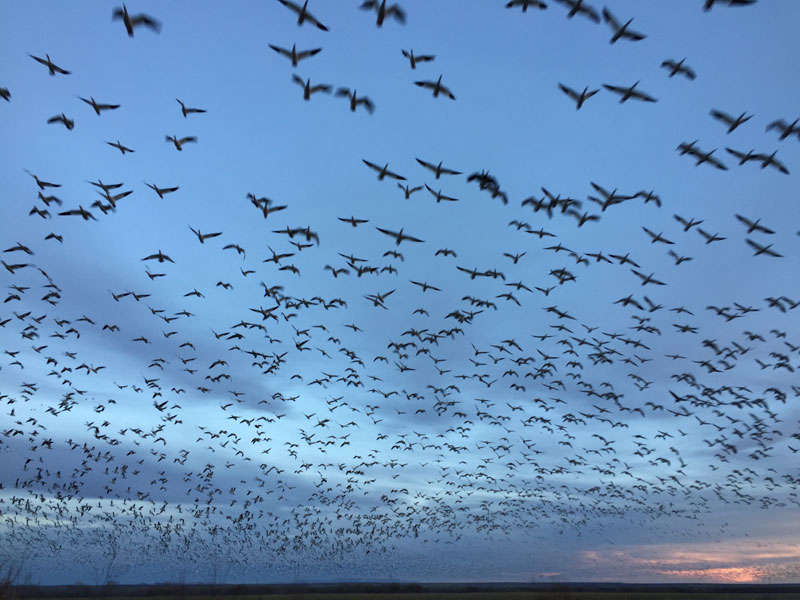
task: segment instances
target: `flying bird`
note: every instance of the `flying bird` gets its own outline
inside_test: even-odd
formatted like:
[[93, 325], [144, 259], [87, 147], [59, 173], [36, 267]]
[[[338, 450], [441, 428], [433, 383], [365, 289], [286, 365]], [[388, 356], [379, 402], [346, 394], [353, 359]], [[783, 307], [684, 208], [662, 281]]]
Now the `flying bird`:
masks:
[[312, 86], [310, 82], [310, 78], [304, 82], [300, 77], [295, 74], [293, 77], [293, 81], [303, 87], [304, 93], [303, 100], [309, 101], [312, 94], [319, 92], [327, 93], [331, 93], [332, 89], [332, 86], [325, 84], [320, 84]]
[[163, 199], [165, 194], [172, 193], [178, 191], [179, 187], [178, 186], [165, 188], [160, 188], [154, 184], [149, 184], [151, 183], [144, 182], [146, 186], [150, 188], [158, 194], [159, 198]]
[[297, 25], [301, 27], [304, 22], [307, 22], [315, 26], [321, 30], [327, 32], [328, 28], [320, 22], [307, 10], [308, 0], [305, 0], [302, 6], [295, 3], [290, 0], [277, 0], [282, 4], [298, 15]]
[[706, 0], [703, 6], [703, 10], [706, 12], [710, 11], [711, 9], [716, 3], [725, 4], [732, 7], [737, 6], [745, 6], [754, 4], [757, 0]]
[[176, 135], [170, 136], [165, 136], [167, 142], [172, 142], [178, 151], [182, 151], [182, 146], [187, 143], [196, 143], [198, 139], [194, 136], [187, 136], [179, 139]]
[[387, 17], [392, 17], [401, 24], [405, 24], [406, 18], [404, 10], [397, 4], [393, 4], [387, 7], [386, 0], [366, 0], [358, 7], [363, 10], [374, 10], [377, 14], [377, 20], [376, 24], [380, 29]]
[[404, 229], [402, 227], [399, 232], [396, 232], [378, 227], [376, 227], [377, 230], [384, 234], [394, 238], [397, 246], [398, 246], [404, 241], [409, 241], [414, 242], [421, 243], [424, 241], [422, 240], [404, 233]]
[[745, 239], [746, 243], [755, 250], [754, 256], [758, 256], [763, 254], [774, 257], [782, 257], [784, 256], [775, 251], [771, 249], [772, 243], [765, 246], [758, 243], [750, 239]]
[[55, 73], [67, 75], [72, 73], [54, 64], [51, 60], [48, 54], [44, 55], [47, 57], [45, 59], [29, 54], [29, 56], [41, 64], [48, 67], [49, 73], [52, 77], [57, 74]]
[[634, 18], [629, 19], [626, 23], [622, 24], [611, 12], [607, 7], [604, 7], [602, 11], [603, 20], [608, 24], [614, 32], [610, 40], [611, 45], [622, 38], [623, 38], [633, 41], [639, 41], [645, 38], [646, 36], [640, 33], [628, 29]]
[[61, 123], [65, 126], [67, 130], [72, 130], [74, 127], [74, 121], [70, 119], [63, 113], [59, 115], [53, 116], [47, 120], [47, 124]]
[[590, 5], [583, 0], [554, 0], [564, 5], [568, 8], [567, 18], [572, 18], [577, 14], [581, 14], [584, 16], [597, 23], [601, 21], [600, 15], [595, 8]]
[[753, 115], [746, 115], [746, 112], [741, 113], [738, 117], [734, 117], [720, 110], [712, 109], [709, 114], [714, 118], [722, 122], [728, 126], [727, 134], [730, 134], [737, 128], [752, 118]]
[[786, 139], [789, 135], [797, 134], [799, 140], [800, 138], [800, 126], [797, 125], [800, 119], [796, 119], [791, 124], [781, 118], [770, 123], [766, 127], [766, 132], [777, 128], [781, 133], [778, 139], [782, 140]]
[[422, 166], [434, 173], [436, 179], [439, 179], [442, 174], [455, 175], [459, 175], [463, 173], [449, 168], [447, 168], [442, 166], [442, 160], [436, 165], [422, 160], [418, 158], [414, 159]]
[[528, 8], [532, 7], [537, 8], [541, 10], [545, 10], [547, 8], [547, 4], [542, 0], [511, 0], [504, 6], [507, 8], [521, 7], [523, 13], [526, 13]]
[[293, 67], [297, 67], [300, 60], [314, 56], [322, 50], [322, 48], [316, 48], [297, 52], [296, 45], [293, 45], [291, 50], [286, 49], [269, 43], [269, 47], [281, 55], [290, 59]]
[[579, 93], [573, 89], [559, 82], [559, 88], [568, 96], [576, 102], [576, 110], [579, 110], [583, 106], [584, 102], [599, 92], [599, 89], [589, 90], [588, 86], [581, 92]]
[[157, 253], [150, 255], [140, 260], [145, 261], [152, 260], [156, 260], [160, 263], [166, 262], [175, 263], [168, 255], [163, 254], [160, 249]]
[[134, 150], [121, 144], [118, 139], [116, 142], [112, 142], [106, 141], [105, 143], [111, 146], [120, 150], [121, 154], [124, 156], [127, 151], [131, 153], [135, 152]]
[[349, 88], [341, 87], [336, 90], [335, 97], [348, 97], [351, 112], [355, 112], [357, 106], [361, 104], [370, 114], [374, 112], [375, 108], [374, 104], [369, 97], [364, 96], [358, 97], [357, 93], [355, 89], [351, 91]]
[[414, 81], [415, 85], [427, 89], [431, 89], [433, 92], [433, 97], [435, 98], [442, 94], [455, 101], [455, 97], [451, 91], [441, 83], [442, 76], [440, 75], [436, 82], [428, 81]]
[[678, 61], [671, 59], [664, 60], [661, 64], [661, 66], [669, 70], [669, 77], [672, 77], [678, 74], [684, 75], [688, 80], [696, 80], [696, 73], [692, 68], [684, 64], [686, 59], [684, 58]]
[[100, 116], [102, 111], [107, 110], [115, 110], [121, 107], [117, 104], [97, 103], [93, 97], [91, 97], [88, 99], [78, 96], [78, 98], [84, 102], [92, 107], [98, 116]]
[[635, 89], [639, 82], [638, 81], [628, 88], [621, 86], [617, 86], [606, 84], [602, 84], [606, 89], [619, 95], [621, 104], [632, 98], [647, 102], [657, 102], [657, 99], [639, 90]]
[[415, 55], [413, 49], [407, 51], [404, 49], [401, 50], [403, 56], [409, 59], [410, 63], [411, 69], [416, 69], [417, 63], [426, 62], [430, 62], [435, 59], [435, 55]]
[[764, 226], [760, 224], [761, 219], [752, 220], [739, 214], [735, 214], [736, 219], [747, 227], [747, 233], [751, 234], [755, 232], [759, 232], [767, 234], [774, 234], [775, 231]]
[[381, 167], [362, 158], [362, 162], [372, 169], [378, 172], [378, 180], [382, 180], [386, 177], [390, 177], [399, 181], [404, 181], [407, 179], [400, 175], [388, 170], [389, 163], [386, 163], [384, 167]]
[[143, 25], [156, 33], [160, 33], [161, 27], [161, 23], [156, 19], [149, 15], [143, 13], [133, 16], [129, 14], [125, 4], [121, 7], [116, 7], [112, 14], [112, 20], [122, 20], [124, 24], [129, 37], [134, 37], [134, 29], [138, 26]]
[[181, 108], [182, 115], [186, 118], [190, 114], [201, 114], [207, 112], [205, 109], [195, 108], [189, 108], [185, 106], [184, 102], [176, 98], [176, 101], [180, 104]]

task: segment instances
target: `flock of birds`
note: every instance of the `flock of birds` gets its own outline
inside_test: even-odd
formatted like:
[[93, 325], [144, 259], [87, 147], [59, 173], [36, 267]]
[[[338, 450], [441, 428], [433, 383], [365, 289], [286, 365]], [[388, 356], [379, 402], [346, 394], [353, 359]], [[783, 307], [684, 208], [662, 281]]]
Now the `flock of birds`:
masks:
[[[83, 220], [87, 237], [139, 193], [119, 182], [90, 181], [98, 199], [84, 206], [62, 193], [71, 182], [50, 181], [44, 166], [27, 171], [34, 205], [18, 214], [52, 229], [44, 236], [17, 241], [12, 227], [3, 230], [2, 271], [7, 290], [0, 312], [2, 340], [0, 452], [6, 452], [0, 494], [3, 539], [20, 555], [52, 555], [90, 543], [102, 550], [101, 560], [120, 560], [125, 546], [139, 552], [202, 552], [231, 561], [327, 561], [382, 552], [417, 536], [436, 543], [477, 534], [496, 536], [543, 525], [582, 532], [627, 519], [640, 528], [682, 519], [695, 524], [720, 503], [767, 508], [798, 507], [798, 420], [800, 334], [790, 327], [800, 301], [788, 288], [752, 303], [739, 299], [706, 306], [663, 305], [658, 298], [670, 279], [627, 251], [578, 251], [580, 234], [559, 235], [564, 222], [584, 232], [624, 205], [641, 204], [670, 213], [669, 200], [650, 190], [621, 191], [593, 182], [585, 200], [549, 191], [516, 200], [487, 169], [456, 168], [431, 157], [415, 157], [416, 174], [404, 173], [365, 152], [352, 157], [386, 191], [408, 200], [428, 193], [436, 205], [468, 200], [443, 192], [439, 182], [465, 180], [477, 198], [508, 214], [508, 238], [526, 250], [498, 249], [492, 266], [462, 263], [460, 248], [438, 247], [419, 232], [344, 211], [335, 224], [385, 247], [375, 257], [329, 247], [319, 225], [290, 226], [278, 221], [293, 207], [242, 189], [257, 218], [274, 225], [263, 250], [235, 242], [228, 231], [205, 230], [192, 222], [166, 234], [190, 238], [199, 256], [215, 249], [238, 260], [227, 272], [208, 274], [212, 281], [176, 295], [166, 283], [193, 258], [161, 247], [139, 256], [141, 280], [83, 299], [83, 310], [63, 311], [69, 283], [45, 261], [53, 246], [66, 255], [73, 240], [58, 228], [65, 219]], [[627, 291], [608, 300], [608, 313], [627, 319], [624, 327], [584, 319], [571, 304], [590, 272], [613, 268], [629, 274]], [[661, 231], [641, 225], [639, 243], [664, 248], [679, 273], [683, 264], [704, 257], [683, 255], [675, 236], [697, 232], [705, 246], [732, 242], [699, 219], [675, 213]], [[763, 223], [756, 215], [735, 213], [740, 236], [758, 261], [785, 261], [791, 247], [772, 248], [780, 223]], [[554, 0], [568, 15], [609, 25], [611, 44], [645, 40], [628, 20], [581, 0]], [[376, 101], [354, 89], [312, 82], [294, 74], [307, 102], [320, 93], [347, 99], [350, 111], [376, 111]], [[161, 32], [160, 20], [121, 6], [111, 14], [130, 37]], [[725, 147], [731, 159], [790, 174], [775, 152]], [[375, 15], [377, 27], [407, 23], [406, 9], [382, 0], [368, 0], [359, 7]], [[248, 306], [229, 323], [202, 305], [211, 294], [231, 294]], [[731, 169], [716, 150], [700, 149], [698, 140], [681, 143], [677, 151], [703, 165]], [[460, 275], [454, 290], [415, 275], [414, 260]], [[277, 0], [303, 25], [329, 30], [305, 3]], [[778, 118], [765, 127], [781, 140], [800, 141], [800, 120]], [[295, 293], [311, 267], [328, 276], [329, 285], [310, 298]], [[636, 84], [601, 86], [624, 101], [658, 102]], [[322, 51], [268, 44], [294, 67]], [[441, 77], [414, 81], [435, 98], [457, 99]], [[581, 111], [602, 89], [558, 87]], [[187, 120], [214, 119], [214, 112], [177, 99], [176, 114]], [[713, 109], [710, 114], [730, 134], [753, 118]], [[55, 78], [72, 74], [46, 53], [29, 56]], [[684, 60], [666, 59], [666, 76], [699, 77]], [[164, 141], [189, 155], [199, 136], [167, 134]], [[436, 56], [401, 50], [413, 71], [426, 69]], [[181, 186], [144, 183], [162, 201], [177, 197]], [[726, 331], [726, 339], [707, 338], [699, 321], [711, 318]], [[702, 9], [754, 5], [756, 0], [703, 0]], [[78, 96], [98, 116], [123, 107]], [[549, 9], [542, 0], [510, 0], [508, 9]], [[746, 323], [767, 313], [779, 324], [761, 331]], [[62, 112], [45, 120], [73, 131], [76, 120]], [[537, 273], [534, 254], [564, 262]], [[114, 139], [104, 142], [124, 155], [137, 151]], [[387, 340], [371, 332], [378, 320], [392, 332]], [[12, 90], [1, 88], [5, 111], [13, 108]], [[141, 375], [127, 379], [131, 357]], [[364, 281], [373, 282], [370, 294], [356, 292]], [[98, 362], [100, 338], [106, 359]]]

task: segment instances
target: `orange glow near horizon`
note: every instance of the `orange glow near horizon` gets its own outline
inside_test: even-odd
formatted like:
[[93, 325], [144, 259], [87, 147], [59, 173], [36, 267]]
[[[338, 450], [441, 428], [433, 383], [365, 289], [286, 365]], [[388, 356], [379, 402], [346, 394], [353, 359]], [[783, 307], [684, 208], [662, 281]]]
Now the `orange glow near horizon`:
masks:
[[658, 570], [657, 573], [670, 577], [700, 581], [718, 583], [757, 583], [762, 581], [764, 577], [763, 569], [759, 567], [726, 567], [724, 568], [694, 569], [676, 570]]
[[582, 559], [594, 568], [617, 569], [628, 572], [643, 580], [666, 580], [717, 583], [757, 583], [777, 580], [784, 581], [794, 580], [800, 572], [800, 544], [782, 541], [770, 542], [747, 540], [709, 544], [705, 543], [680, 545], [674, 544], [632, 546], [610, 550], [588, 550], [581, 553]]

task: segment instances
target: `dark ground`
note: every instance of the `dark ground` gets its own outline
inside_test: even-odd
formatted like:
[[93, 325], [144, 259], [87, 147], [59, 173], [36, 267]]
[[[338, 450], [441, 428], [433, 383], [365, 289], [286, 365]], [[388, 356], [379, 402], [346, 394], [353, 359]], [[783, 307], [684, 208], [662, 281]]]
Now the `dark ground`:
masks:
[[156, 600], [170, 598], [192, 599], [223, 598], [227, 600], [256, 600], [262, 598], [273, 600], [295, 599], [314, 600], [376, 600], [380, 599], [397, 600], [597, 600], [721, 600], [725, 599], [746, 600], [800, 600], [800, 584], [742, 584], [738, 585], [704, 584], [539, 583], [535, 584], [486, 584], [336, 583], [331, 584], [231, 585], [182, 585], [178, 584], [91, 586], [21, 586], [0, 590], [0, 600], [31, 598], [60, 600], [94, 598], [134, 600], [143, 599]]

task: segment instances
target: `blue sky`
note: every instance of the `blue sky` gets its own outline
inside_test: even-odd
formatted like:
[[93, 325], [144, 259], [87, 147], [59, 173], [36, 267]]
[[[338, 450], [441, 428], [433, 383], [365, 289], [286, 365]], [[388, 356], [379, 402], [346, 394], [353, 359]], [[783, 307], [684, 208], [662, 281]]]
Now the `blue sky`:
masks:
[[[308, 8], [330, 31], [303, 24], [277, 0], [231, 4], [138, 2], [127, 7], [161, 22], [160, 34], [142, 25], [129, 38], [111, 3], [0, 3], [0, 84], [11, 96], [0, 104], [4, 201], [0, 206], [3, 299], [0, 497], [6, 550], [36, 582], [269, 581], [392, 579], [435, 581], [798, 581], [798, 361], [799, 133], [782, 140], [769, 123], [796, 120], [798, 86], [787, 70], [799, 54], [797, 5], [789, 0], [702, 9], [703, 2], [610, 2], [605, 8], [646, 38], [609, 43], [613, 28], [578, 15], [570, 20], [561, 1], [523, 13], [493, 1], [402, 2], [406, 24], [388, 18], [381, 28], [359, 2], [311, 1]], [[293, 76], [369, 96], [374, 114], [324, 91], [305, 99]], [[133, 192], [105, 214], [92, 203], [108, 204], [91, 180]], [[658, 102], [625, 101], [604, 87], [635, 84]], [[364, 161], [387, 167], [418, 190], [407, 199], [392, 178], [381, 179]], [[321, 51], [294, 67], [268, 45]], [[579, 109], [558, 87], [599, 90]], [[684, 59], [697, 77], [670, 76], [662, 61]], [[53, 76], [28, 55], [46, 56], [71, 74]], [[440, 78], [455, 101], [413, 84]], [[731, 132], [710, 110], [749, 118]], [[400, 50], [436, 56], [412, 70]], [[33, 176], [61, 187], [40, 190], [64, 203], [45, 205]], [[263, 215], [247, 194], [287, 208]], [[602, 210], [595, 185], [623, 199]], [[98, 115], [78, 97], [121, 106]], [[461, 172], [437, 178], [416, 159]], [[550, 215], [532, 207], [549, 195], [560, 198]], [[484, 190], [467, 176], [484, 171], [495, 178]], [[728, 149], [763, 155], [741, 166]], [[695, 163], [709, 151], [728, 168]], [[165, 136], [196, 137], [179, 151]], [[788, 175], [764, 162], [775, 150]], [[378, 228], [423, 240], [397, 242]], [[58, 213], [88, 209], [97, 221]], [[177, 99], [204, 112], [184, 117]], [[697, 158], [675, 149], [696, 140]], [[179, 189], [160, 197], [145, 184]], [[47, 121], [63, 112], [75, 127]], [[142, 260], [161, 251], [174, 262]], [[135, 150], [123, 155], [109, 141]], [[435, 201], [437, 191], [458, 201]]]

